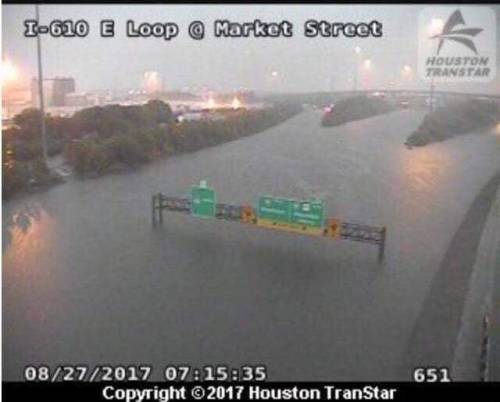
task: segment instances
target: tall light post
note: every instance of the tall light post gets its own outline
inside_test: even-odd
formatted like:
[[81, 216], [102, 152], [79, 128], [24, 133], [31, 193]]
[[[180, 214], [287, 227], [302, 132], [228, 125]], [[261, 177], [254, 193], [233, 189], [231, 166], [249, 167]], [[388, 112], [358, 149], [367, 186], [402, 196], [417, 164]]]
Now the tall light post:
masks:
[[[46, 132], [45, 118], [44, 103], [43, 80], [42, 58], [41, 51], [41, 39], [39, 33], [37, 36], [37, 50], [38, 72], [38, 81], [39, 103], [40, 110], [41, 116], [41, 129], [42, 145], [43, 157], [45, 165], [48, 169], [48, 154]], [[40, 26], [39, 7], [36, 3], [35, 7], [37, 26]]]
[[357, 45], [354, 49], [356, 56], [354, 76], [354, 90], [357, 91], [358, 89], [358, 78], [360, 65], [361, 57], [361, 48], [358, 46]]
[[[444, 26], [444, 21], [440, 18], [433, 18], [428, 28], [429, 33], [430, 37], [441, 34]], [[434, 110], [434, 97], [435, 87], [434, 74], [431, 78], [430, 90], [429, 105], [429, 111], [432, 113]], [[436, 40], [435, 50], [437, 54], [437, 42]]]
[[363, 74], [365, 85], [364, 84], [364, 89], [367, 90], [367, 86], [366, 84], [368, 81], [369, 76], [368, 75], [369, 71], [371, 71], [372, 67], [372, 63], [371, 59], [367, 58], [366, 57], [363, 61]]
[[403, 84], [404, 86], [405, 81], [410, 82], [412, 79], [412, 69], [410, 65], [406, 64], [402, 67], [401, 73], [402, 79], [402, 87], [404, 88]]
[[280, 79], [281, 73], [277, 70], [273, 70], [271, 71], [266, 73], [265, 77], [266, 85], [272, 93], [273, 92], [279, 90], [281, 78]]

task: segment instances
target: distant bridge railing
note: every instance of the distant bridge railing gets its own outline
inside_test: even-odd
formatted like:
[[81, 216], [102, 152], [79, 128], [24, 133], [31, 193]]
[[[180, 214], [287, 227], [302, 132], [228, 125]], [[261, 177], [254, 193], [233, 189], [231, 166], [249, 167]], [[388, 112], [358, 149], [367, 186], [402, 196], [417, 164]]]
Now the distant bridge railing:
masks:
[[306, 102], [309, 100], [314, 101], [334, 97], [351, 96], [361, 94], [367, 94], [382, 93], [395, 96], [431, 96], [440, 96], [454, 98], [464, 98], [469, 99], [473, 98], [478, 99], [488, 99], [500, 102], [500, 94], [484, 93], [473, 93], [449, 91], [438, 90], [404, 89], [405, 88], [393, 89], [376, 88], [374, 89], [348, 90], [338, 91], [328, 91], [305, 93], [275, 94], [270, 94], [264, 97], [270, 100], [284, 98], [302, 100]]
[[432, 93], [435, 95], [450, 96], [472, 98], [482, 98], [496, 100], [500, 100], [500, 95], [497, 95], [489, 93], [472, 93], [462, 92], [448, 91], [436, 90], [432, 91], [428, 90], [404, 89], [371, 89], [369, 90], [357, 90], [335, 91], [330, 93], [335, 94], [354, 94], [359, 93], [368, 94], [377, 93], [375, 92], [390, 94], [404, 94], [425, 95], [429, 95]]

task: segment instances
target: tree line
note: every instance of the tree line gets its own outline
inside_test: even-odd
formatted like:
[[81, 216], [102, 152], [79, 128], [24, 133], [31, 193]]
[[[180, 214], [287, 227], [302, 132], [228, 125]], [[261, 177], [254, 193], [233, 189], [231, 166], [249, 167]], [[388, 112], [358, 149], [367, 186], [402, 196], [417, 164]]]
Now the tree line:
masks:
[[364, 119], [382, 114], [388, 113], [396, 109], [393, 103], [378, 97], [370, 97], [362, 95], [342, 99], [335, 103], [333, 107], [323, 115], [321, 125], [325, 127], [335, 126], [358, 120]]
[[[158, 100], [152, 100], [145, 104], [128, 106], [112, 105], [91, 107], [79, 111], [70, 117], [45, 116], [49, 157], [61, 154], [77, 175], [84, 177], [101, 175], [111, 171], [133, 168], [157, 158], [180, 153], [194, 151], [256, 133], [278, 124], [299, 112], [301, 108], [296, 104], [286, 103], [278, 104], [262, 109], [230, 109], [208, 112], [209, 118], [198, 120], [178, 122], [168, 104]], [[43, 162], [40, 128], [41, 115], [39, 109], [27, 109], [13, 118], [14, 126], [2, 131], [3, 175], [3, 194], [5, 199], [18, 191], [34, 186], [51, 184], [58, 179], [48, 170]], [[215, 120], [209, 117], [213, 112], [219, 117]]]
[[500, 109], [495, 101], [475, 99], [468, 99], [451, 102], [445, 106], [436, 108], [433, 112], [426, 115], [420, 125], [408, 138], [405, 143], [407, 146], [423, 146], [435, 142], [440, 142], [451, 138], [458, 135], [463, 135], [478, 130], [482, 130], [489, 129], [496, 126], [500, 120]]

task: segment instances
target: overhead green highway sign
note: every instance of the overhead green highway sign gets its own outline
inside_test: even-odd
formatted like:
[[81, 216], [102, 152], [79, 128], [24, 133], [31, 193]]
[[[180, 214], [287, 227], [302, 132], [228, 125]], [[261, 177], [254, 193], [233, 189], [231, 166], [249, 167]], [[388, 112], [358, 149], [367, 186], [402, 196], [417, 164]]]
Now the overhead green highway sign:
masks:
[[278, 198], [267, 196], [263, 196], [259, 198], [258, 205], [258, 218], [260, 219], [272, 221], [277, 222], [290, 222], [291, 216], [291, 200], [284, 198]]
[[324, 221], [324, 205], [323, 201], [319, 200], [313, 200], [309, 201], [292, 201], [291, 220], [290, 222], [302, 225], [311, 226], [317, 228], [323, 227]]
[[215, 191], [211, 188], [207, 186], [206, 181], [201, 181], [199, 186], [193, 186], [191, 192], [191, 211], [192, 215], [200, 217], [214, 217], [216, 210], [216, 195]]
[[378, 260], [382, 261], [384, 257], [387, 228], [343, 221], [338, 218], [325, 218], [324, 207], [324, 202], [318, 199], [300, 200], [263, 196], [259, 198], [257, 208], [248, 205], [234, 205], [223, 203], [217, 203], [215, 191], [203, 180], [199, 185], [191, 187], [191, 197], [170, 197], [161, 193], [153, 194], [151, 201], [153, 227], [163, 223], [163, 211], [167, 210], [189, 214], [205, 218], [215, 218], [235, 222], [240, 222], [246, 225], [255, 225], [263, 228], [334, 239], [340, 239], [373, 244], [379, 247]]
[[313, 199], [309, 201], [270, 197], [271, 196], [264, 196], [259, 198], [258, 207], [258, 214], [259, 220], [281, 223], [287, 223], [318, 228], [324, 227], [324, 204], [322, 200], [317, 200]]

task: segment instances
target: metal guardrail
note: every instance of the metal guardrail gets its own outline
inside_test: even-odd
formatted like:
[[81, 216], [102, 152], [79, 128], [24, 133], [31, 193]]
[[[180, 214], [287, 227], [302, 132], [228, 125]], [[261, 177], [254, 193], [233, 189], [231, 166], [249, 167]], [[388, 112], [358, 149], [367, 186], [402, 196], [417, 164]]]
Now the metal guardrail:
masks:
[[[323, 92], [300, 94], [292, 94], [286, 96], [291, 96], [295, 95], [299, 96], [318, 95], [327, 95], [352, 96], [358, 94], [365, 94], [382, 93], [394, 95], [419, 95], [423, 96], [430, 95], [432, 91], [425, 89], [420, 90], [416, 89], [405, 89], [403, 88], [399, 89], [377, 88], [367, 90], [369, 89], [348, 90], [327, 92]], [[468, 98], [482, 98], [500, 101], [500, 95], [488, 93], [473, 93], [449, 91], [435, 90], [433, 95]], [[277, 97], [281, 95], [274, 95]]]
[[489, 318], [486, 313], [483, 318], [482, 329], [482, 341], [480, 349], [480, 381], [489, 381], [489, 370], [488, 359], [490, 346], [489, 337], [490, 326], [489, 322]]
[[[379, 248], [378, 258], [379, 262], [384, 259], [387, 227], [380, 227], [357, 223], [343, 222], [338, 219], [326, 219], [323, 228], [319, 229], [313, 229], [305, 225], [291, 225], [275, 222], [261, 224], [253, 207], [236, 205], [221, 203], [217, 203], [215, 210], [215, 218], [217, 219], [255, 225], [260, 227], [314, 236], [321, 236], [333, 239], [341, 239], [377, 245]], [[163, 211], [170, 211], [191, 214], [191, 199], [187, 198], [166, 196], [161, 193], [152, 194], [151, 204], [152, 208], [152, 223], [154, 227], [163, 224]]]
[[[433, 91], [428, 90], [406, 89], [372, 89], [368, 90], [355, 90], [337, 91], [333, 94], [343, 94], [362, 93], [366, 93], [368, 94], [377, 92], [391, 94], [405, 94], [424, 95], [429, 95]], [[474, 98], [482, 98], [494, 100], [500, 100], [500, 95], [497, 95], [489, 93], [471, 93], [439, 90], [435, 90], [433, 95], [438, 95], [455, 97]]]

